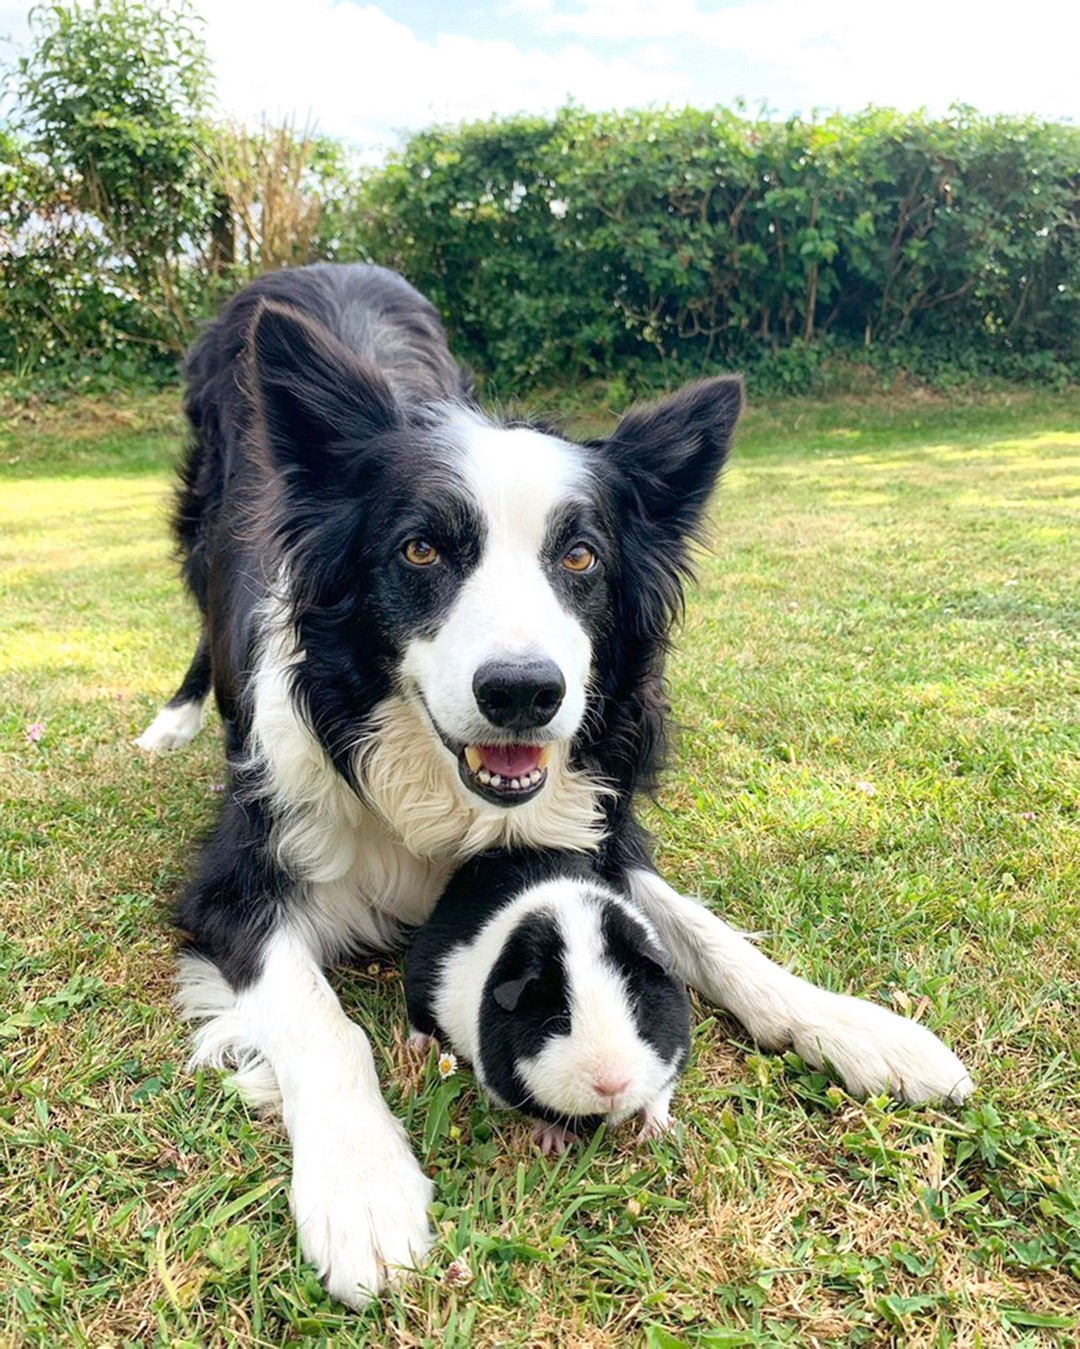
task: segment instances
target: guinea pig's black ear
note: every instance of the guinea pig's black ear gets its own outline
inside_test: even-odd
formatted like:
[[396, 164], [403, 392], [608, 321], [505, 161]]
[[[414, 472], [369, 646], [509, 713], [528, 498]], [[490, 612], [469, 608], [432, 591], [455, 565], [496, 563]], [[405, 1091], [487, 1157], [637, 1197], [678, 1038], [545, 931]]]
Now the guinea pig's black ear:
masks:
[[670, 977], [675, 973], [675, 967], [673, 959], [668, 952], [652, 942], [645, 942], [639, 948], [639, 952], [646, 962], [658, 968], [663, 975]]
[[539, 978], [539, 970], [529, 970], [521, 977], [502, 982], [493, 989], [493, 996], [498, 1005], [505, 1011], [514, 1012], [517, 1008], [522, 994], [527, 987]]
[[557, 929], [550, 915], [534, 912], [523, 919], [509, 937], [489, 977], [491, 994], [499, 1007], [508, 1012], [518, 1011], [524, 997], [535, 1003], [551, 996], [553, 989], [562, 985], [552, 976], [558, 961], [561, 944]]
[[606, 942], [617, 958], [629, 968], [643, 964], [654, 967], [669, 978], [675, 971], [674, 961], [670, 955], [644, 926], [621, 907], [612, 905], [603, 910], [602, 926]]

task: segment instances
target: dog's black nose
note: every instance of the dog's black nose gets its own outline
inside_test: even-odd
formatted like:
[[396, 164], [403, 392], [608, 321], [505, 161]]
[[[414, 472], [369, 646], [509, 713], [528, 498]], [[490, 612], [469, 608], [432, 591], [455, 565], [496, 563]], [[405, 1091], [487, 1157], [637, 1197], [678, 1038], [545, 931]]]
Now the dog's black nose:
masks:
[[503, 730], [524, 731], [544, 726], [556, 715], [565, 694], [565, 682], [559, 667], [552, 660], [538, 659], [525, 662], [490, 661], [479, 668], [474, 676], [473, 689], [478, 707], [491, 724]]

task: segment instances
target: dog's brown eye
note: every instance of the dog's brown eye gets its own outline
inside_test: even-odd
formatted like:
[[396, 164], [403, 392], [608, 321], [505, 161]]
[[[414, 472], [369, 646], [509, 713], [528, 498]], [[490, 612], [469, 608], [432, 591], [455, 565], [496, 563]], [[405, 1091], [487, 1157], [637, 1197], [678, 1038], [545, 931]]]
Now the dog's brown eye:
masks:
[[583, 543], [578, 543], [569, 550], [564, 557], [562, 563], [563, 567], [575, 573], [584, 573], [592, 570], [596, 565], [598, 560], [593, 550]]
[[439, 560], [439, 554], [437, 549], [425, 539], [419, 538], [410, 540], [404, 545], [403, 553], [407, 561], [416, 566], [423, 567], [429, 566]]

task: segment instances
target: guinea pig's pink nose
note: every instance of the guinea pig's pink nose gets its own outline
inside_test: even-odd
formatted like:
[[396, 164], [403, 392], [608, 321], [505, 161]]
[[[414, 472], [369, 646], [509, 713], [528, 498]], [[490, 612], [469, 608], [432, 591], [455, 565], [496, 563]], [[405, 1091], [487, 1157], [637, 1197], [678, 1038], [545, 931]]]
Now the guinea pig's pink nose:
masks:
[[630, 1078], [618, 1078], [613, 1075], [604, 1075], [593, 1080], [593, 1088], [600, 1096], [614, 1098], [624, 1092], [630, 1083]]

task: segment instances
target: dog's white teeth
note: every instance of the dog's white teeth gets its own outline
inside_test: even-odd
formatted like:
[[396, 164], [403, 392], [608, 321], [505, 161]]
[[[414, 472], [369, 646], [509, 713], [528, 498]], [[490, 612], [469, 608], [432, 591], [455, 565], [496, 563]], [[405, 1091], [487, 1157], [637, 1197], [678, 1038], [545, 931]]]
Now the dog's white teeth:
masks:
[[[525, 791], [541, 782], [546, 774], [543, 769], [534, 769], [515, 777], [504, 776], [498, 773], [493, 773], [482, 765], [478, 753], [469, 745], [463, 753], [472, 775], [479, 784], [496, 789], [503, 789], [509, 791]], [[477, 761], [474, 767], [474, 755]]]
[[548, 745], [541, 748], [538, 761], [540, 770], [547, 769], [552, 753], [552, 747]]
[[482, 768], [482, 759], [478, 750], [471, 745], [467, 745], [464, 750], [464, 755], [467, 765], [472, 773], [476, 773]]

